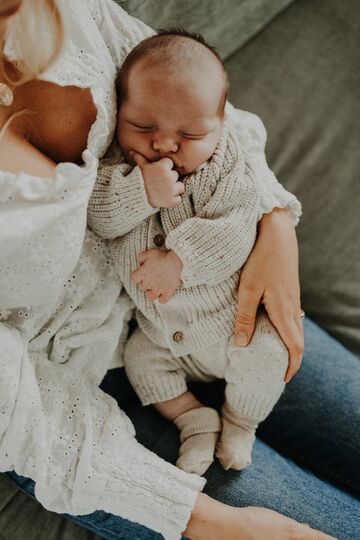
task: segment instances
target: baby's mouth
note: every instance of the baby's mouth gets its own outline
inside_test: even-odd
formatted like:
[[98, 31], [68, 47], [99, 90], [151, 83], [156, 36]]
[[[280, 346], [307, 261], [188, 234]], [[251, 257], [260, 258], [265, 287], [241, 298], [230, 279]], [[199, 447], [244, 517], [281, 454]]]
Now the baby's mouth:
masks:
[[154, 162], [152, 163], [159, 161], [165, 157], [168, 157], [173, 163], [173, 170], [175, 170], [180, 176], [184, 176], [187, 174], [188, 174], [181, 165], [178, 165], [173, 158], [174, 157], [168, 156], [164, 156], [160, 157], [156, 157], [155, 159], [149, 159], [149, 161]]

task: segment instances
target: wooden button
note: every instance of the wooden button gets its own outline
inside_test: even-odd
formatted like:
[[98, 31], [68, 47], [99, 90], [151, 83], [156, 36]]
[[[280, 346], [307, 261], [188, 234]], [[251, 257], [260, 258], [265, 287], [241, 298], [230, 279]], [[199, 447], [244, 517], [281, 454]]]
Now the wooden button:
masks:
[[162, 234], [158, 234], [154, 237], [154, 241], [155, 245], [159, 247], [163, 245], [165, 241], [165, 239], [163, 235]]
[[175, 341], [177, 343], [181, 343], [183, 340], [183, 333], [180, 331], [178, 331], [173, 334], [173, 341]]

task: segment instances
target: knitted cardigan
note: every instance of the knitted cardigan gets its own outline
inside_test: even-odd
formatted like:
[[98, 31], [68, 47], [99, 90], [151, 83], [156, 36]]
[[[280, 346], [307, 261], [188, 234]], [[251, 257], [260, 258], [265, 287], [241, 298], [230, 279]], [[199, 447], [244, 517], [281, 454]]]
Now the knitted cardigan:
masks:
[[[246, 260], [255, 242], [257, 222], [261, 216], [257, 180], [233, 134], [224, 128], [214, 154], [206, 164], [184, 179], [185, 192], [180, 203], [174, 208], [153, 209], [147, 202], [140, 170], [119, 162], [119, 152], [100, 164], [97, 182], [88, 207], [90, 225], [98, 233], [114, 239], [112, 246], [112, 254], [121, 279], [136, 306], [138, 323], [148, 337], [159, 345], [170, 348], [176, 356], [187, 354], [217, 341], [222, 336], [230, 336], [233, 332], [236, 309], [236, 300], [240, 269]], [[183, 262], [182, 282], [173, 298], [166, 304], [148, 300], [145, 294], [131, 280], [131, 273], [138, 266], [137, 259], [138, 252], [154, 247], [155, 232], [164, 236], [164, 248], [174, 251]]]

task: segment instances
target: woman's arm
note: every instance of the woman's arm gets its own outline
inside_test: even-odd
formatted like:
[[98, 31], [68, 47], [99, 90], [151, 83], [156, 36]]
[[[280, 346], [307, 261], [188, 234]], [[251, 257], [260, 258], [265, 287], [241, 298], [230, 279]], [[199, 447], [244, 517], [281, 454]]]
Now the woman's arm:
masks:
[[25, 138], [15, 133], [9, 128], [1, 135], [0, 142], [0, 156], [1, 170], [9, 172], [16, 173], [24, 171], [31, 175], [49, 179], [53, 177], [55, 167], [55, 163], [51, 159], [47, 157], [30, 144]]
[[270, 318], [289, 351], [289, 367], [285, 379], [287, 383], [300, 367], [304, 345], [300, 302], [300, 292], [298, 270], [298, 249], [294, 226], [298, 223], [301, 212], [301, 205], [295, 196], [285, 190], [268, 167], [265, 155], [266, 131], [262, 122], [256, 115], [236, 109], [228, 103], [226, 108], [228, 124], [237, 137], [241, 145], [247, 152], [257, 177], [260, 193], [260, 210], [264, 214], [259, 223], [257, 241], [253, 250], [243, 268], [240, 281], [238, 299], [238, 311], [235, 329], [235, 334], [238, 345], [246, 346], [253, 334], [258, 304], [263, 302]]
[[39, 352], [29, 354], [26, 342], [17, 330], [8, 325], [0, 323], [0, 403], [2, 413], [0, 417], [0, 462], [2, 471], [14, 470], [19, 474], [31, 478], [36, 481], [35, 496], [45, 508], [59, 513], [86, 514], [96, 510], [103, 510], [143, 524], [162, 533], [167, 540], [178, 540], [189, 519], [197, 496], [205, 481], [197, 476], [188, 474], [166, 462], [136, 442], [132, 424], [118, 406], [115, 400], [100, 390], [83, 372], [79, 372], [67, 363], [63, 365], [50, 361]]
[[257, 240], [255, 246], [243, 268], [240, 281], [238, 297], [238, 309], [235, 328], [235, 333], [237, 345], [246, 346], [253, 334], [257, 310], [259, 303], [263, 303], [271, 320], [289, 351], [289, 367], [284, 381], [288, 382], [300, 367], [304, 347], [302, 319], [300, 317], [301, 310], [299, 281], [298, 274], [298, 250], [295, 230], [286, 210], [276, 209], [270, 213], [265, 215], [259, 223]]

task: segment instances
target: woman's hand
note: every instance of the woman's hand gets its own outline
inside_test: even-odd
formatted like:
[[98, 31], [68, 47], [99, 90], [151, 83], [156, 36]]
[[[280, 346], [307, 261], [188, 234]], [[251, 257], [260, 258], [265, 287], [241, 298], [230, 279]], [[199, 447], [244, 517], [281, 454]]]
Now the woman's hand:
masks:
[[307, 524], [299, 523], [272, 510], [256, 507], [234, 508], [221, 503], [200, 492], [184, 535], [191, 540], [334, 540], [332, 537], [310, 528]]
[[270, 319], [278, 332], [289, 352], [289, 366], [284, 380], [288, 383], [300, 367], [304, 347], [303, 330], [303, 322], [300, 316], [301, 312], [299, 278], [298, 273], [298, 248], [295, 230], [286, 210], [276, 209], [269, 214], [265, 214], [259, 223], [258, 236], [256, 243], [242, 270], [240, 281], [238, 299], [238, 309], [235, 327], [235, 340], [238, 346], [246, 346], [251, 339], [254, 329], [257, 310], [260, 302], [263, 303]]

